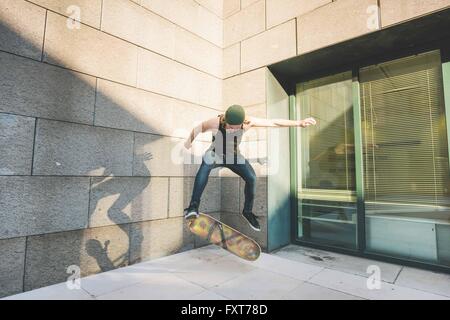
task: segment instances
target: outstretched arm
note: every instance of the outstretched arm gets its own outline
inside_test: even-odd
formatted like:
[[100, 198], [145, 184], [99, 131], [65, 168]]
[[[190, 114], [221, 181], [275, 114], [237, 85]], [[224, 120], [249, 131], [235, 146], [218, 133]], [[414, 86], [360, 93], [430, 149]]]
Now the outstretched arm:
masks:
[[274, 119], [267, 119], [251, 117], [249, 119], [250, 123], [249, 123], [251, 127], [301, 127], [306, 128], [307, 126], [314, 125], [316, 124], [316, 120], [313, 118], [309, 118], [302, 120], [296, 120]]

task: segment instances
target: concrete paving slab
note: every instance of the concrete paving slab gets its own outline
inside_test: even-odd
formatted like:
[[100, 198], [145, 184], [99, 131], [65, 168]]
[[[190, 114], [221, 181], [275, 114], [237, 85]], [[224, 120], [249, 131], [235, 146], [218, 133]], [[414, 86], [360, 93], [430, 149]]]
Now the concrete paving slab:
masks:
[[282, 297], [298, 287], [301, 282], [294, 279], [261, 269], [259, 269], [236, 278], [216, 287], [211, 290], [230, 299], [239, 300], [253, 299], [272, 300], [282, 299]]
[[436, 300], [449, 299], [443, 296], [433, 294], [418, 290], [395, 285], [382, 281], [379, 289], [370, 289], [367, 283], [369, 279], [361, 276], [354, 275], [341, 271], [326, 269], [313, 277], [309, 282], [323, 287], [332, 289], [367, 299], [382, 300]]
[[428, 271], [414, 268], [404, 267], [401, 272], [395, 284], [401, 286], [412, 288], [419, 290], [450, 297], [450, 275], [446, 274]]
[[96, 298], [100, 300], [178, 300], [189, 299], [193, 296], [201, 293], [205, 290], [201, 287], [193, 284], [174, 275], [168, 275], [154, 274], [151, 279], [147, 279], [141, 283], [108, 293]]
[[65, 282], [60, 284], [54, 285], [30, 291], [21, 294], [10, 296], [3, 299], [5, 300], [91, 300], [95, 299], [83, 289], [69, 289]]
[[309, 283], [305, 282], [302, 283], [296, 288], [283, 297], [283, 299], [290, 300], [363, 300], [363, 298], [350, 295], [345, 293]]
[[368, 267], [374, 265], [379, 267], [381, 271], [381, 280], [388, 282], [393, 283], [397, 277], [402, 267], [402, 266], [387, 263], [378, 261], [331, 252], [298, 246], [296, 245], [289, 245], [274, 253], [275, 256], [295, 261], [311, 264], [325, 268], [328, 268], [338, 270], [352, 274], [368, 277], [372, 274], [368, 272]]

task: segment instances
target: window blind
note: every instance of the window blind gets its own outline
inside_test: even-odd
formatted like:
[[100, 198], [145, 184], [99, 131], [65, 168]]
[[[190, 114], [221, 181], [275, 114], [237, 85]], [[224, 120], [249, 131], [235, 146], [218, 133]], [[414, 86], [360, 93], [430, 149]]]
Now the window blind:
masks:
[[[449, 165], [440, 55], [438, 51], [405, 58], [361, 69], [360, 78], [364, 175], [364, 184], [366, 204], [366, 210], [382, 210], [381, 203], [400, 204], [423, 205], [418, 211], [435, 211], [450, 206], [450, 188]], [[411, 212], [411, 207], [396, 206], [399, 214], [403, 207], [406, 212]]]
[[299, 84], [297, 88], [301, 118], [312, 117], [318, 120], [318, 124], [299, 133], [302, 148], [299, 154], [302, 166], [301, 171], [302, 183], [300, 187], [303, 197], [312, 196], [322, 190], [330, 190], [321, 194], [321, 198], [336, 199], [332, 190], [353, 191], [355, 187], [354, 147], [353, 126], [352, 77], [351, 72], [347, 72]]

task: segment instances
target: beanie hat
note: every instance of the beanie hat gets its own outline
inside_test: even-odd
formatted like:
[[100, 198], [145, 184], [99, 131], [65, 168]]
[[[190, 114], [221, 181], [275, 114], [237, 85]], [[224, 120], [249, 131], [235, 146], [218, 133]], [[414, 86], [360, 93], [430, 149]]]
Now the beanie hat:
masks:
[[239, 105], [231, 105], [227, 110], [225, 114], [225, 122], [231, 125], [239, 125], [243, 123], [245, 119], [245, 111], [243, 107]]

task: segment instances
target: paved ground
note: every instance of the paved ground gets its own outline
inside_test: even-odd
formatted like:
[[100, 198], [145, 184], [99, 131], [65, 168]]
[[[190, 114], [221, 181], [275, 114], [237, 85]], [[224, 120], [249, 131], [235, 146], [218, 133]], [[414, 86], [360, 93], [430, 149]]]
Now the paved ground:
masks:
[[[292, 245], [284, 248], [271, 255], [264, 254], [254, 263], [244, 261], [218, 248], [211, 246], [182, 253], [81, 279], [81, 290], [69, 290], [65, 283], [44, 288], [9, 297], [6, 299], [445, 299], [450, 300], [450, 275], [431, 272], [323, 251], [304, 248]], [[379, 289], [369, 289], [367, 283], [372, 284], [367, 268], [372, 265], [379, 266], [381, 281]]]

